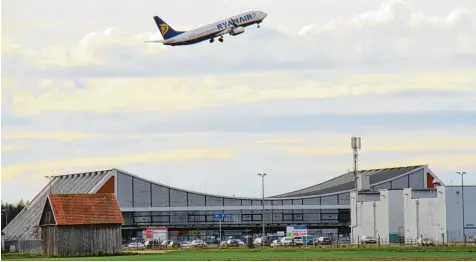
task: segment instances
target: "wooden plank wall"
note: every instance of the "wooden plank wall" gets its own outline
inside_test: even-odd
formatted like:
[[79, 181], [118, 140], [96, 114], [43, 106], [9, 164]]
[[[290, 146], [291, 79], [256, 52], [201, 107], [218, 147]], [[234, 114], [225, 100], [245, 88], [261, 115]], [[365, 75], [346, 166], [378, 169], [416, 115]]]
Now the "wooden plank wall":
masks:
[[51, 230], [49, 227], [45, 227], [45, 237], [49, 237], [43, 239], [45, 249], [47, 256], [59, 256], [63, 257], [80, 256], [88, 256], [109, 255], [120, 254], [122, 251], [122, 231], [120, 225], [89, 225], [85, 226], [58, 226], [57, 229], [56, 239], [52, 233], [46, 233]]
[[55, 220], [54, 215], [52, 211], [51, 206], [49, 203], [49, 201], [46, 201], [44, 209], [42, 213], [42, 216], [40, 220], [40, 226], [45, 225], [53, 225], [55, 224]]
[[58, 248], [56, 238], [57, 240], [58, 231], [56, 226], [50, 226], [43, 226], [41, 229], [41, 236], [43, 248], [43, 254], [47, 256], [54, 256], [57, 254], [57, 250]]

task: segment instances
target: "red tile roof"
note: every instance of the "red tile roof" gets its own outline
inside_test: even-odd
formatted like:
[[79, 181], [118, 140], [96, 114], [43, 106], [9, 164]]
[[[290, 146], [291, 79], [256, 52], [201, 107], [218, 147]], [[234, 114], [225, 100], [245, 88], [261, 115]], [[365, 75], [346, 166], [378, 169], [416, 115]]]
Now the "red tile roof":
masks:
[[48, 196], [56, 221], [56, 225], [81, 225], [104, 224], [123, 224], [124, 220], [115, 196], [115, 194], [107, 193], [103, 193], [99, 194], [54, 194]]

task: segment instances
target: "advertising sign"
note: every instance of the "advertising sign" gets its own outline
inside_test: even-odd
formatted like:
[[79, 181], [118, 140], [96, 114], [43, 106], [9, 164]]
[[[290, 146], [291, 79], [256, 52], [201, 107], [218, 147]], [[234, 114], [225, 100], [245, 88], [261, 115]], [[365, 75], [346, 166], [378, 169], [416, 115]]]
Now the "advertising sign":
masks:
[[308, 232], [307, 226], [287, 226], [286, 231], [286, 235], [289, 237], [302, 236], [307, 235], [307, 230]]
[[168, 229], [164, 227], [150, 227], [152, 228], [147, 228], [146, 231], [147, 238], [153, 239], [156, 240], [164, 240], [168, 239]]

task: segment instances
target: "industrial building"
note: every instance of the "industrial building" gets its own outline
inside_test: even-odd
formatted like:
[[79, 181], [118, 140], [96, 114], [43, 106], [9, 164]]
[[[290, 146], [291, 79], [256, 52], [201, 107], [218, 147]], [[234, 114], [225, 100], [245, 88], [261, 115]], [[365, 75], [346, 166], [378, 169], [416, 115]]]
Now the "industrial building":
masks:
[[476, 205], [474, 201], [476, 197], [476, 186], [436, 186], [435, 188], [417, 189], [410, 188], [398, 189], [381, 189], [377, 192], [367, 191], [359, 191], [356, 204], [356, 191], [351, 193], [352, 226], [353, 230], [352, 239], [355, 244], [363, 236], [373, 236], [384, 242], [397, 242], [401, 240], [408, 242], [414, 242], [421, 238], [428, 238], [435, 242], [473, 242], [476, 237]]
[[[299, 190], [265, 198], [263, 211], [263, 204], [260, 198], [233, 197], [207, 194], [176, 188], [152, 181], [118, 169], [54, 176], [49, 185], [45, 186], [29, 204], [4, 229], [6, 241], [23, 250], [35, 246], [31, 243], [41, 242], [41, 231], [38, 226], [46, 198], [50, 191], [54, 194], [115, 193], [124, 219], [122, 236], [126, 240], [139, 235], [147, 227], [167, 227], [170, 238], [200, 238], [207, 241], [213, 241], [219, 238], [219, 223], [214, 214], [227, 214], [222, 223], [222, 237], [234, 236], [240, 237], [246, 234], [260, 234], [263, 218], [268, 234], [286, 230], [287, 225], [300, 225], [307, 226], [309, 234], [328, 236], [335, 238], [340, 235], [351, 235], [351, 192], [355, 190], [354, 174], [349, 172], [322, 183]], [[419, 189], [435, 188], [433, 182], [436, 177], [427, 165], [357, 171], [358, 177], [365, 177], [370, 191], [378, 192], [379, 188], [392, 190], [406, 188]]]

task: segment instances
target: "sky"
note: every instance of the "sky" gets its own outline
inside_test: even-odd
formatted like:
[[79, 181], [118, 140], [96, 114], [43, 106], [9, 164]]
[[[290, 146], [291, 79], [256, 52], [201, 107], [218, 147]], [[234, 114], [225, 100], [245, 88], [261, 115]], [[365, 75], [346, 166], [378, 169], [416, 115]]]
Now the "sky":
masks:
[[[446, 184], [461, 184], [457, 171], [466, 171], [465, 184], [476, 184], [476, 2], [472, 0], [368, 0], [358, 1], [302, 0], [296, 2], [280, 0], [227, 0], [177, 1], [144, 0], [139, 3], [124, 0], [78, 1], [48, 0], [41, 1], [3, 0], [2, 5], [2, 130], [1, 134], [2, 200], [12, 202], [31, 199], [48, 183], [44, 176], [118, 168], [145, 178], [176, 187], [208, 193], [252, 197], [261, 196], [261, 181], [257, 173], [266, 173], [265, 195], [276, 195], [323, 182], [352, 169], [351, 135], [363, 137], [358, 168], [369, 169], [426, 164]], [[152, 18], [156, 14], [177, 30], [188, 30], [250, 10], [260, 10], [269, 14], [259, 28], [252, 26], [239, 36], [225, 36], [225, 41], [181, 47], [171, 47], [143, 42], [162, 38]]]

